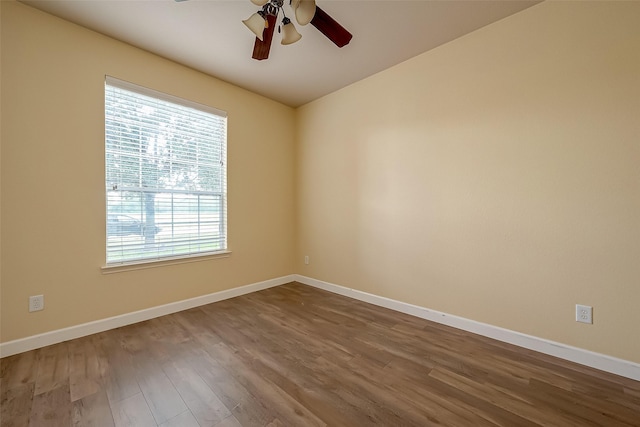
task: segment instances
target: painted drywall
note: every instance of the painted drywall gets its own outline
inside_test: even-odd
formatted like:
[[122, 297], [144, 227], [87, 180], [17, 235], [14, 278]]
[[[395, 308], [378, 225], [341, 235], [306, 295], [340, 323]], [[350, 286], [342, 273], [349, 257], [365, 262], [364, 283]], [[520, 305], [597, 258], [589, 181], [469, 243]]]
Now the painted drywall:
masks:
[[[2, 317], [1, 343], [67, 327], [291, 274], [293, 269], [294, 111], [290, 108], [182, 66], [15, 2], [2, 1], [1, 127], [2, 153], [1, 161]], [[105, 74], [217, 108], [228, 112], [228, 228], [231, 256], [227, 258], [104, 275], [100, 270], [105, 262], [104, 106], [104, 84]], [[45, 310], [28, 314], [28, 295], [45, 295]]]
[[[639, 363], [640, 342], [638, 338], [640, 286], [640, 2], [545, 2], [470, 34], [300, 108], [297, 112], [296, 180], [297, 234], [295, 269], [298, 274]], [[575, 303], [594, 306], [594, 325], [575, 322]], [[310, 256], [310, 265], [304, 265], [304, 255]]]

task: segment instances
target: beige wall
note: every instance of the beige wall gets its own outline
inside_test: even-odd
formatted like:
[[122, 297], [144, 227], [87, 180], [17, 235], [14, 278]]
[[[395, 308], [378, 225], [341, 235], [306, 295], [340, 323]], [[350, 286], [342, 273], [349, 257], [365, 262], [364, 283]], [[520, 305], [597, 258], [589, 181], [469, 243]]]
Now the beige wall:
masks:
[[[640, 363], [640, 342], [638, 338], [640, 285], [640, 2], [546, 2], [489, 26], [298, 109], [297, 130], [297, 240], [295, 273]], [[577, 324], [574, 317], [575, 303], [594, 305], [594, 325]], [[303, 255], [310, 255], [310, 265], [303, 265]]]
[[[294, 113], [292, 109], [192, 70], [40, 12], [19, 3], [2, 1], [2, 6], [1, 194], [2, 271], [1, 342], [7, 341], [290, 274], [293, 270]], [[105, 275], [99, 269], [105, 262], [104, 120], [104, 82], [105, 74], [225, 110], [229, 115], [228, 141], [229, 245], [233, 253], [229, 258]], [[28, 314], [28, 295], [45, 295], [45, 311]]]

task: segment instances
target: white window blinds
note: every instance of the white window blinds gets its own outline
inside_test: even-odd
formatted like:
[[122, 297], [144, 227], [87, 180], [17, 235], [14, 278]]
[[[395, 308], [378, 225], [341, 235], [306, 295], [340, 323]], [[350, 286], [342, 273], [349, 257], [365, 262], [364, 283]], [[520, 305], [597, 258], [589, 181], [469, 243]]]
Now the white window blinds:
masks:
[[106, 260], [108, 265], [214, 253], [226, 250], [226, 113], [215, 109], [108, 77], [105, 86], [105, 129], [107, 236]]

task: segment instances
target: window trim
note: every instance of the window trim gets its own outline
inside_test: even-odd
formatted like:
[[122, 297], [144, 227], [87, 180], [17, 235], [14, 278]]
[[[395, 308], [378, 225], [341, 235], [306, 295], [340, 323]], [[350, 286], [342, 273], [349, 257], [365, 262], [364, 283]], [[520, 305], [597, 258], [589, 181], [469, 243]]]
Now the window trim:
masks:
[[112, 77], [113, 76], [105, 75], [105, 84], [151, 97], [187, 107], [205, 111], [221, 117], [228, 118], [227, 112], [210, 106], [192, 101], [146, 87]]
[[106, 264], [101, 267], [102, 274], [108, 274], [131, 271], [135, 271], [172, 265], [176, 265], [204, 261], [214, 260], [231, 257], [232, 251], [228, 250], [204, 253], [162, 258], [163, 259], [150, 259], [117, 263]]
[[[228, 178], [227, 167], [227, 140], [225, 137], [224, 146], [224, 190], [222, 194], [224, 210], [224, 217], [223, 221], [225, 248], [217, 251], [213, 251], [155, 258], [143, 258], [107, 263], [106, 244], [105, 249], [104, 263], [101, 267], [101, 273], [107, 274], [153, 268], [164, 266], [227, 258], [231, 255], [228, 236], [228, 199], [227, 182]], [[105, 75], [105, 89], [107, 85], [182, 106], [199, 110], [219, 117], [228, 120], [227, 112], [207, 105], [192, 101], [136, 84]], [[104, 223], [106, 227], [108, 214], [107, 193], [105, 185], [105, 216]], [[106, 176], [107, 165], [105, 161], [105, 172], [102, 176]]]

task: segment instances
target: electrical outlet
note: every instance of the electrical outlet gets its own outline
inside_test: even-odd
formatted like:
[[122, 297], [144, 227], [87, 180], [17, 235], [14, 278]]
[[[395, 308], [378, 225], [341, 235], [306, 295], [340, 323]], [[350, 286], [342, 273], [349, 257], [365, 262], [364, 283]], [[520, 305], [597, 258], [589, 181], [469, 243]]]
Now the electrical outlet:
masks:
[[35, 296], [30, 296], [29, 299], [29, 312], [39, 311], [44, 309], [44, 296], [42, 295], [39, 295]]
[[307, 266], [309, 263], [309, 256], [305, 256], [304, 258], [304, 262]]
[[582, 323], [593, 324], [593, 308], [590, 306], [576, 304], [576, 321]]

